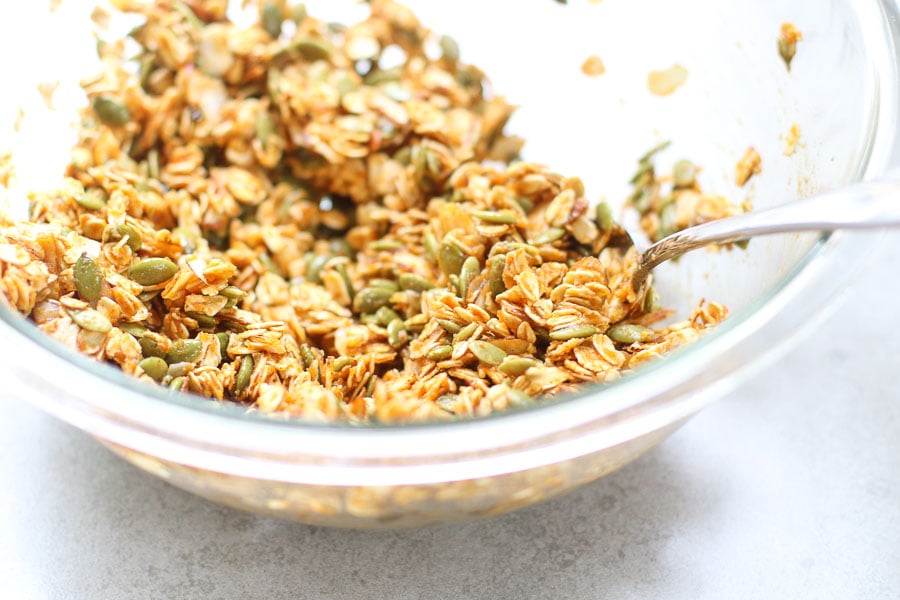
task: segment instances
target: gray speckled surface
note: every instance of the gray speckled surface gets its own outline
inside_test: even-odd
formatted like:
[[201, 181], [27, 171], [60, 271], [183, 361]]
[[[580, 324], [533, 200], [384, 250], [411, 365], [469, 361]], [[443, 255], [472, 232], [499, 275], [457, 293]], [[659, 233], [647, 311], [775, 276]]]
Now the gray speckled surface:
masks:
[[8, 396], [0, 401], [0, 575], [5, 598], [518, 598], [802, 598], [900, 598], [900, 394], [896, 383], [900, 357], [897, 263], [883, 263], [869, 269], [834, 316], [790, 354], [726, 400], [713, 405], [644, 458], [601, 481], [565, 497], [503, 517], [472, 524], [390, 532], [358, 532], [308, 527], [239, 513], [193, 497], [129, 466], [85, 435]]

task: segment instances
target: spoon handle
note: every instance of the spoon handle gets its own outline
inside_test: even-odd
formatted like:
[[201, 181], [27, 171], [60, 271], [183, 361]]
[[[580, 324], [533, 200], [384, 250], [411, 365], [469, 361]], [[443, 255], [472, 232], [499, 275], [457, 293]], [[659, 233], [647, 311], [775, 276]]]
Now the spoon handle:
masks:
[[855, 184], [815, 195], [810, 198], [699, 225], [677, 232], [652, 245], [643, 252], [632, 280], [633, 288], [638, 291], [649, 273], [661, 263], [695, 249], [715, 243], [732, 243], [758, 236], [789, 232], [826, 231], [841, 229], [879, 229], [900, 227], [900, 172], [896, 171], [879, 179]]

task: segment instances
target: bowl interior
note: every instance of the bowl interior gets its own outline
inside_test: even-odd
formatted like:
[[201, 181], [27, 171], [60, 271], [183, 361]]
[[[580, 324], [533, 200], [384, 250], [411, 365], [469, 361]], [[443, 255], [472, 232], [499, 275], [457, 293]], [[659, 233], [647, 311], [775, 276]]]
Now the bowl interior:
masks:
[[[585, 180], [589, 198], [622, 205], [638, 156], [663, 139], [674, 142], [657, 160], [663, 169], [681, 157], [701, 164], [703, 189], [763, 207], [803, 197], [861, 177], [866, 168], [878, 115], [878, 79], [886, 57], [872, 45], [882, 17], [875, 0], [761, 0], [753, 3], [712, 0], [594, 2], [573, 0], [566, 6], [547, 0], [513, 3], [496, 0], [459, 0], [451, 4], [413, 0], [407, 2], [431, 28], [458, 40], [465, 60], [481, 66], [493, 83], [493, 90], [521, 107], [508, 127], [527, 140], [524, 156]], [[13, 150], [18, 179], [5, 196], [15, 215], [25, 215], [24, 190], [52, 188], [60, 177], [74, 139], [75, 109], [85, 103], [78, 82], [98, 70], [89, 16], [94, 3], [65, 1], [51, 14], [44, 3], [29, 2], [0, 7], [0, 47], [6, 57], [22, 57], [0, 63], [4, 92], [0, 97], [0, 150]], [[664, 303], [684, 315], [701, 297], [728, 304], [736, 318], [765, 300], [811, 250], [818, 236], [790, 235], [752, 241], [749, 250], [718, 254], [698, 252], [657, 271]], [[658, 97], [647, 92], [647, 73], [680, 64], [688, 70], [687, 83], [670, 96]], [[309, 12], [342, 22], [358, 17], [367, 9], [355, 1], [307, 1]], [[782, 22], [793, 22], [804, 35], [790, 72], [777, 53], [776, 41]], [[742, 189], [734, 183], [734, 166], [749, 145], [763, 156], [763, 172]], [[583, 60], [594, 53], [603, 59], [606, 74], [589, 78], [580, 71]], [[795, 154], [785, 156], [785, 135], [794, 123], [803, 132]], [[111, 30], [119, 35], [134, 23], [126, 21]]]

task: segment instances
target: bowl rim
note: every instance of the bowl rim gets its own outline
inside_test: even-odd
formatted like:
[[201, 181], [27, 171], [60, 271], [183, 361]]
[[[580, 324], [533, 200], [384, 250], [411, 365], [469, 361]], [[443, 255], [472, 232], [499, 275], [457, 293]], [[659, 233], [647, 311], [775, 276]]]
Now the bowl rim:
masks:
[[[113, 367], [92, 361], [62, 346], [0, 303], [0, 338], [14, 352], [6, 352], [16, 394], [99, 438], [149, 456], [193, 468], [256, 479], [323, 485], [413, 485], [500, 475], [558, 463], [609, 448], [685, 419], [787, 350], [803, 331], [811, 329], [833, 299], [844, 291], [880, 240], [879, 236], [836, 233], [823, 235], [763, 298], [742, 309], [694, 343], [644, 367], [637, 373], [603, 385], [603, 402], [595, 402], [596, 386], [531, 408], [510, 410], [468, 420], [367, 427], [248, 416], [242, 408], [186, 395], [170, 396], [160, 389], [140, 383]], [[898, 0], [854, 1], [856, 5], [874, 7], [878, 12], [862, 11], [863, 17], [877, 21], [885, 36], [874, 42], [891, 60], [881, 61], [882, 72], [873, 69], [873, 102], [864, 149], [848, 178], [853, 181], [876, 176], [899, 158], [897, 49], [894, 42], [900, 38]], [[719, 368], [712, 373], [704, 370], [714, 357]]]

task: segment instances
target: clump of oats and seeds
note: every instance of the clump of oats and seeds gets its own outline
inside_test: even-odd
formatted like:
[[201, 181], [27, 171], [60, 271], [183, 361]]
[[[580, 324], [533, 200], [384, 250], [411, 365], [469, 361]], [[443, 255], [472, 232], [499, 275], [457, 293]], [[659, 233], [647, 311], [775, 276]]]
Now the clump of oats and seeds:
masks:
[[[408, 9], [390, 0], [371, 0], [369, 18], [346, 27], [324, 22], [281, 0], [261, 3], [258, 24], [243, 29], [226, 18], [227, 0], [116, 0], [117, 8], [142, 15], [143, 23], [129, 34], [143, 49], [135, 59], [126, 59], [123, 42], [101, 44], [102, 74], [83, 83], [91, 105], [83, 111], [78, 142], [62, 189], [32, 195], [29, 222], [4, 222], [0, 232], [0, 298], [57, 340], [146, 382], [271, 412], [327, 421], [388, 422], [478, 416], [576, 389], [582, 383], [607, 381], [645, 361], [692, 340], [725, 317], [724, 307], [704, 302], [687, 321], [656, 329], [651, 325], [666, 316], [653, 293], [639, 296], [629, 284], [637, 253], [605, 203], [591, 210], [581, 181], [517, 159], [522, 141], [503, 132], [514, 107], [488, 91], [482, 71], [460, 61], [456, 44], [425, 29]], [[399, 49], [406, 58], [400, 66], [381, 68], [380, 59], [387, 48]], [[442, 49], [438, 57], [425, 52], [433, 41]], [[676, 168], [679, 189], [690, 183]]]

